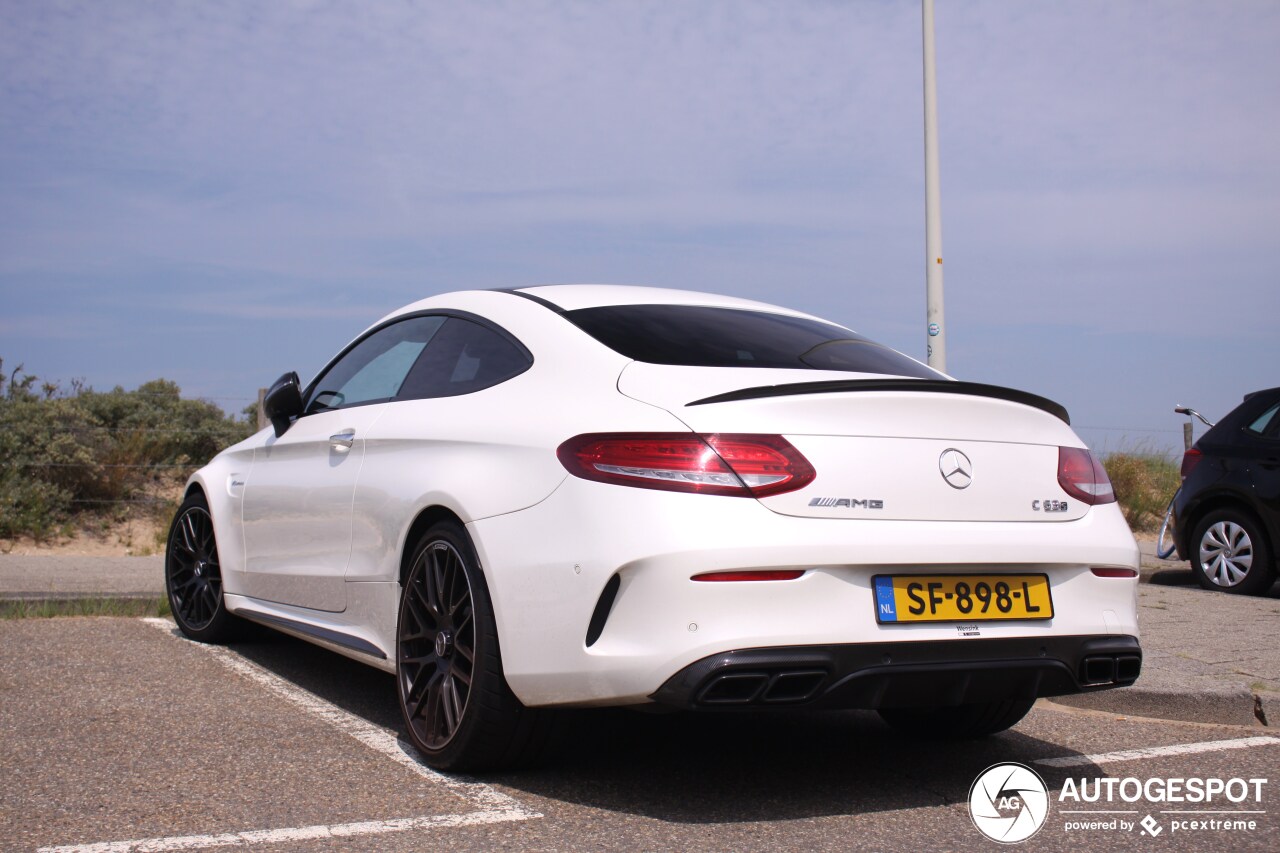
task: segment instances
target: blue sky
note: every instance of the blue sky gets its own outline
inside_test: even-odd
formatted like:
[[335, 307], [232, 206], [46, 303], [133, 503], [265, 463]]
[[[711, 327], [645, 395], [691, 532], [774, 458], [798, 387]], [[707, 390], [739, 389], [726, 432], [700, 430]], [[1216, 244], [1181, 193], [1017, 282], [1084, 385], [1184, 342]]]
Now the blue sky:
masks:
[[[924, 350], [923, 165], [919, 2], [867, 2], [241, 2], [5, 2], [0, 29], [0, 357], [43, 376], [130, 387], [162, 375], [235, 411], [285, 369], [308, 376], [366, 324], [401, 304], [447, 290], [568, 282], [613, 282], [708, 290], [772, 301], [823, 315], [921, 358]], [[1248, 391], [1279, 384], [1280, 110], [1280, 4], [1264, 2], [936, 2], [943, 224], [950, 373], [1034, 391], [1066, 404], [1086, 441], [1100, 449], [1179, 444], [1178, 401], [1221, 416]]]

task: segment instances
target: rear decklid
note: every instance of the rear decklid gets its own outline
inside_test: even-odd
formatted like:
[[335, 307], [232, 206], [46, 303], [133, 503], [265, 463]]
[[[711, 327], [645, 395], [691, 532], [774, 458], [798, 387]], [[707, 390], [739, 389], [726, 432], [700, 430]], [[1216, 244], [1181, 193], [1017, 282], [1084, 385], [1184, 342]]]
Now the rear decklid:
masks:
[[783, 435], [814, 467], [817, 477], [802, 489], [760, 499], [765, 506], [781, 514], [807, 517], [955, 521], [1066, 521], [1083, 517], [1089, 506], [1065, 492], [1058, 479], [1060, 447], [1083, 447], [1068, 425], [1066, 411], [1048, 400], [1018, 391], [968, 383], [829, 371], [677, 366], [633, 362], [623, 371], [617, 388], [625, 395], [667, 409], [697, 433]]

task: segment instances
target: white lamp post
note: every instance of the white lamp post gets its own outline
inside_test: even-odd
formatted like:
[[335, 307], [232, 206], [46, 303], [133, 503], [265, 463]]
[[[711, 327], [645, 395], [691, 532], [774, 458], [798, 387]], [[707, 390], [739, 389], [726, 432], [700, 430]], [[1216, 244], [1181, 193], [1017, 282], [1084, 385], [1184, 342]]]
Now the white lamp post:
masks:
[[934, 0], [922, 0], [924, 87], [925, 169], [926, 197], [926, 237], [927, 365], [946, 373], [946, 328], [944, 320], [943, 279], [938, 152], [936, 71], [934, 28]]

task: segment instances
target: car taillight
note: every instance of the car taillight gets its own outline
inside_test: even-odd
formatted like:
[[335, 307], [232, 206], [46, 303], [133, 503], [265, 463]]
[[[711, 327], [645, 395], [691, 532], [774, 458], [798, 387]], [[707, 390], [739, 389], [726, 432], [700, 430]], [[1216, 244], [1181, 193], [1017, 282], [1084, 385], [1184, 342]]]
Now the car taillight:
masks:
[[1193, 471], [1203, 457], [1202, 453], [1198, 448], [1192, 447], [1185, 452], [1181, 463], [1180, 472], [1181, 479], [1185, 480]]
[[565, 441], [557, 450], [558, 459], [571, 474], [589, 480], [643, 488], [742, 497], [764, 497], [800, 489], [817, 476], [812, 466], [784, 437], [773, 435], [666, 433], [604, 434], [583, 434]]
[[1087, 504], [1094, 505], [1114, 502], [1116, 498], [1111, 482], [1102, 466], [1086, 448], [1059, 447], [1058, 482], [1066, 493]]

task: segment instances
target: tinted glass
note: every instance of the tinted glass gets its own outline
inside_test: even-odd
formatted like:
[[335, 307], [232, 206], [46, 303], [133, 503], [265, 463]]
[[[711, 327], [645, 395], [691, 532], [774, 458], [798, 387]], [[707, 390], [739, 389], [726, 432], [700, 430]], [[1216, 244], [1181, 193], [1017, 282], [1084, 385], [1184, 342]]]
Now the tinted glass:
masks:
[[1277, 434], [1277, 412], [1280, 412], [1280, 402], [1268, 409], [1247, 427], [1250, 431], [1259, 434], [1269, 434], [1273, 436]]
[[839, 326], [802, 318], [755, 311], [713, 307], [658, 305], [631, 305], [590, 308], [566, 312], [568, 318], [591, 336], [626, 357], [647, 363], [694, 366], [782, 368], [851, 371], [937, 380], [943, 375], [901, 354]]
[[496, 385], [521, 373], [531, 365], [531, 360], [523, 350], [503, 334], [487, 326], [451, 316], [413, 366], [398, 395], [401, 400], [451, 396], [471, 393]]
[[306, 413], [389, 399], [396, 395], [413, 365], [419, 360], [427, 346], [444, 324], [446, 318], [435, 316], [413, 318], [399, 322], [378, 331], [361, 341], [328, 370], [315, 385], [306, 405]]

